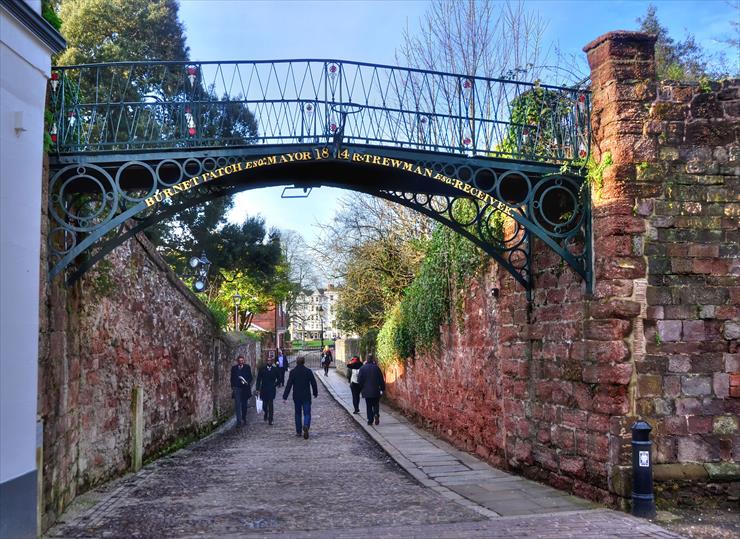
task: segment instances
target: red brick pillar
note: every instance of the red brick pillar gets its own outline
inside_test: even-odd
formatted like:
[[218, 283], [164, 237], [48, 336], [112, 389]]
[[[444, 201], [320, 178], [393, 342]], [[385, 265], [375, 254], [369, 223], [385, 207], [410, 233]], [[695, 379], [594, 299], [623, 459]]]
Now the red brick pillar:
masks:
[[609, 417], [609, 454], [605, 466], [611, 492], [623, 497], [630, 495], [625, 479], [629, 456], [629, 426], [635, 414], [635, 394], [637, 386], [637, 366], [644, 356], [645, 346], [642, 319], [645, 314], [645, 293], [647, 282], [647, 268], [643, 248], [643, 236], [646, 229], [645, 218], [637, 213], [637, 201], [649, 195], [636, 180], [639, 162], [655, 160], [657, 151], [655, 142], [643, 136], [643, 128], [656, 91], [654, 49], [655, 37], [644, 33], [617, 31], [599, 37], [584, 48], [591, 69], [593, 157], [598, 164], [610, 159], [611, 163], [592, 184], [595, 290], [584, 326], [583, 382], [594, 385], [593, 413]]
[[601, 36], [584, 47], [591, 70], [592, 88], [592, 124], [595, 159], [598, 163], [606, 152], [610, 152], [613, 164], [604, 171], [603, 184], [597, 194], [599, 199], [629, 201], [636, 193], [634, 186], [636, 165], [643, 161], [655, 159], [656, 146], [643, 138], [643, 129], [648, 113], [646, 105], [655, 99], [655, 63], [654, 54], [655, 36], [639, 32], [615, 31]]

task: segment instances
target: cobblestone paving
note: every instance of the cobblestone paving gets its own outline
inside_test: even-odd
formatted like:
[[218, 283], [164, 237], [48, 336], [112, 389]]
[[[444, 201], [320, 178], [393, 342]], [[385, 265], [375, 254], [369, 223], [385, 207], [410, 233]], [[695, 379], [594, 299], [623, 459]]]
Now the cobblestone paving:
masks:
[[314, 406], [310, 440], [294, 437], [292, 402], [276, 402], [275, 426], [267, 426], [251, 409], [248, 427], [235, 430], [233, 420], [207, 439], [145, 467], [142, 471], [80, 496], [46, 537], [52, 538], [134, 538], [257, 537], [306, 539], [413, 538], [484, 538], [535, 537], [556, 539], [577, 537], [677, 539], [681, 536], [621, 513], [602, 509], [525, 516], [488, 518], [419, 483], [396, 464], [322, 387]]
[[471, 521], [483, 518], [423, 487], [405, 473], [362, 431], [339, 405], [320, 387], [319, 398], [314, 401], [310, 440], [295, 437], [292, 400], [275, 402], [275, 425], [269, 426], [256, 418], [252, 407], [247, 429], [235, 429], [232, 422], [218, 434], [147, 467], [141, 472], [80, 499], [77, 505], [88, 509], [70, 511], [49, 533], [47, 537], [213, 537], [257, 533], [268, 531], [339, 529], [376, 526]]

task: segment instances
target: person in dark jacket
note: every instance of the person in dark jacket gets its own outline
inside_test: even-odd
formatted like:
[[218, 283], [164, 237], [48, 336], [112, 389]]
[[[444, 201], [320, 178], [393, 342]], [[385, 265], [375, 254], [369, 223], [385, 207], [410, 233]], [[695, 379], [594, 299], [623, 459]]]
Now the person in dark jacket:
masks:
[[329, 346], [325, 346], [322, 352], [321, 357], [321, 364], [324, 369], [325, 376], [328, 376], [329, 367], [333, 359]]
[[372, 354], [368, 354], [366, 364], [359, 369], [358, 380], [362, 396], [365, 398], [367, 410], [368, 425], [374, 424], [379, 425], [379, 404], [380, 398], [385, 389], [385, 384], [383, 375]]
[[311, 391], [312, 389], [314, 399], [318, 396], [316, 380], [312, 371], [305, 367], [305, 357], [298, 357], [296, 367], [291, 370], [288, 379], [283, 395], [283, 400], [287, 400], [289, 394], [293, 389], [293, 398], [295, 410], [295, 418], [296, 436], [303, 435], [304, 439], [308, 439], [311, 420]]
[[277, 354], [277, 360], [276, 365], [279, 369], [280, 377], [278, 387], [283, 387], [285, 383], [285, 373], [288, 369], [288, 359], [285, 355], [282, 349], [278, 349]]
[[237, 423], [237, 427], [245, 425], [246, 421], [248, 402], [251, 397], [251, 385], [253, 378], [250, 365], [245, 364], [245, 357], [241, 355], [237, 357], [237, 364], [232, 366], [231, 370], [230, 381], [233, 395], [235, 400], [235, 404]]
[[358, 382], [359, 370], [363, 366], [359, 356], [353, 356], [347, 364], [348, 376], [353, 402], [354, 414], [359, 414], [360, 412], [359, 408], [360, 396], [360, 386]]
[[273, 405], [276, 394], [276, 388], [279, 384], [280, 380], [280, 369], [273, 364], [273, 359], [268, 357], [264, 366], [259, 370], [256, 383], [256, 392], [263, 402], [264, 421], [268, 421], [269, 425], [273, 425], [274, 407]]

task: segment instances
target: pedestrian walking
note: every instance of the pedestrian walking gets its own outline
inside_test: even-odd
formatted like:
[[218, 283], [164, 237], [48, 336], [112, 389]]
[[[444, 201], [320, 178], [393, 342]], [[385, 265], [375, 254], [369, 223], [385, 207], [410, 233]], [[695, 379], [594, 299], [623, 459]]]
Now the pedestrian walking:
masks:
[[230, 381], [235, 404], [237, 427], [239, 427], [246, 424], [248, 402], [251, 397], [251, 386], [253, 378], [250, 365], [245, 364], [245, 356], [241, 355], [237, 357], [237, 364], [233, 365], [231, 369]]
[[295, 420], [296, 436], [303, 435], [304, 439], [309, 439], [309, 430], [311, 422], [311, 392], [314, 398], [318, 397], [317, 383], [312, 371], [305, 366], [305, 357], [302, 356], [297, 358], [297, 365], [290, 372], [286, 386], [283, 395], [283, 401], [287, 400], [292, 388], [295, 411]]
[[283, 387], [285, 382], [285, 373], [287, 369], [288, 365], [288, 361], [283, 352], [282, 349], [278, 349], [277, 354], [277, 366], [279, 370], [279, 382], [278, 387]]
[[385, 390], [385, 383], [382, 371], [379, 368], [373, 355], [368, 353], [366, 364], [360, 368], [358, 376], [358, 383], [360, 387], [362, 396], [365, 398], [367, 410], [367, 424], [379, 425], [379, 404], [380, 398]]
[[360, 393], [361, 391], [359, 383], [359, 371], [363, 365], [359, 357], [354, 355], [347, 364], [348, 373], [348, 377], [352, 394], [353, 407], [354, 409], [353, 414], [359, 414]]
[[322, 352], [321, 357], [321, 364], [323, 367], [325, 376], [328, 376], [329, 367], [333, 359], [329, 346], [325, 346]]
[[259, 370], [256, 383], [256, 393], [263, 402], [263, 411], [264, 421], [267, 421], [269, 425], [273, 425], [274, 411], [274, 400], [276, 396], [276, 389], [279, 383], [280, 377], [279, 368], [273, 364], [273, 358], [268, 357], [264, 366]]

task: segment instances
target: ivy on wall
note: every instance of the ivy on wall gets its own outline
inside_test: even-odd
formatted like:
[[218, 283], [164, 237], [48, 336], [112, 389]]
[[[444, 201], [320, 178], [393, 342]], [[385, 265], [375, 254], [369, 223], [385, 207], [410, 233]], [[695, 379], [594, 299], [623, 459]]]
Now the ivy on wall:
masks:
[[[439, 340], [441, 326], [450, 321], [455, 314], [461, 319], [464, 307], [464, 297], [462, 293], [466, 288], [466, 283], [484, 267], [487, 257], [477, 246], [451, 229], [440, 225], [433, 233], [426, 247], [426, 256], [414, 281], [404, 292], [402, 299], [389, 313], [377, 337], [376, 354], [381, 365], [387, 365], [416, 355], [417, 351], [432, 351]], [[455, 211], [468, 215], [479, 210], [473, 202], [464, 201]]]

